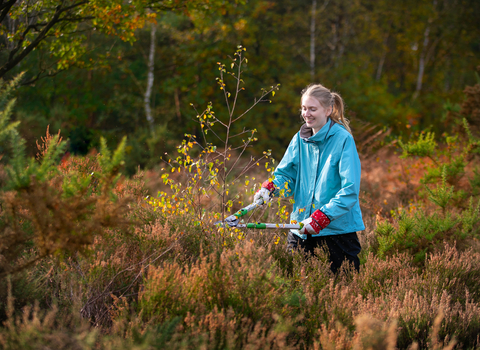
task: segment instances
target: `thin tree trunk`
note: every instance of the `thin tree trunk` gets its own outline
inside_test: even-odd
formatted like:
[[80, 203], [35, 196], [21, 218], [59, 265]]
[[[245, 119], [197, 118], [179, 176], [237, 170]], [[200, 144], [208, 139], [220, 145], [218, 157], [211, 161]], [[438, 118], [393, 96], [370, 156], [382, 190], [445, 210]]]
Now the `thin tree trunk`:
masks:
[[322, 7], [317, 11], [317, 0], [312, 0], [311, 25], [310, 23], [310, 71], [311, 81], [314, 82], [315, 80], [315, 57], [316, 59], [315, 51], [316, 45], [315, 41], [316, 29], [316, 20], [317, 14], [323, 12], [328, 4], [330, 0], [325, 0]]
[[414, 94], [412, 99], [416, 99], [419, 95], [422, 88], [424, 71], [425, 71], [426, 55], [427, 48], [429, 41], [430, 24], [428, 24], [425, 30], [424, 35], [424, 39], [422, 49], [419, 60], [419, 68], [417, 76], [416, 89]]
[[332, 58], [334, 66], [335, 67], [337, 67], [338, 64], [337, 59], [337, 45], [339, 40], [338, 39], [338, 17], [337, 17], [334, 24], [332, 25], [333, 35], [333, 43], [331, 46], [333, 52], [332, 54]]
[[337, 60], [337, 67], [340, 62], [340, 60], [344, 54], [345, 48], [347, 42], [348, 26], [348, 13], [347, 15], [343, 17], [343, 26], [341, 26], [342, 21], [339, 22], [339, 31], [342, 27], [342, 31], [340, 39], [340, 43]]
[[[429, 59], [430, 53], [428, 49], [429, 39], [431, 24], [434, 19], [434, 15], [428, 19], [426, 28], [424, 32], [424, 37], [422, 49], [420, 54], [419, 63], [419, 68], [417, 78], [416, 88], [415, 92], [413, 96], [414, 101], [419, 95], [422, 89], [424, 72], [425, 72], [425, 67]], [[437, 5], [437, 0], [433, 0], [432, 7], [434, 12]], [[436, 43], [433, 44], [436, 45]]]
[[174, 90], [174, 96], [176, 111], [177, 118], [178, 118], [180, 122], [182, 119], [180, 107], [180, 102], [178, 89], [177, 86]]
[[153, 22], [151, 25], [151, 39], [149, 55], [148, 70], [147, 86], [144, 97], [144, 103], [146, 118], [149, 124], [152, 134], [154, 131], [154, 120], [152, 114], [151, 107], [150, 103], [153, 85], [154, 79], [154, 67], [155, 49], [156, 27]]
[[388, 48], [387, 47], [387, 43], [389, 35], [388, 32], [385, 36], [383, 43], [383, 47], [384, 49], [381, 56], [379, 64], [377, 68], [376, 77], [376, 81], [380, 81], [387, 53]]
[[317, 2], [316, 0], [312, 0], [312, 12], [311, 16], [310, 35], [310, 68], [311, 82], [314, 82], [315, 78], [315, 29], [316, 23], [315, 25], [316, 9]]

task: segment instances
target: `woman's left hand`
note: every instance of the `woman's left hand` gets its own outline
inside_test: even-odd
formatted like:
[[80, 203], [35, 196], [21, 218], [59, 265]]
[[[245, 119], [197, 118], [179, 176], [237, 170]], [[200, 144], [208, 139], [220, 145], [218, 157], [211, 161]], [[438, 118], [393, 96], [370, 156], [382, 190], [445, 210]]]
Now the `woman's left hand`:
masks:
[[299, 231], [300, 234], [318, 234], [322, 230], [328, 226], [331, 220], [320, 210], [316, 210], [310, 217], [302, 221], [304, 225]]

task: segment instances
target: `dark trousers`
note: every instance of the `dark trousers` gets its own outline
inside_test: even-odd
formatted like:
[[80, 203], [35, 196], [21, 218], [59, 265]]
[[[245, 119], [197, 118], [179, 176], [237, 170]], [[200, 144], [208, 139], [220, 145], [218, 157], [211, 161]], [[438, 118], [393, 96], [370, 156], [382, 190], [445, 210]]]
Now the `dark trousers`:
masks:
[[320, 248], [327, 247], [331, 264], [330, 267], [332, 272], [336, 273], [344, 261], [346, 260], [352, 263], [357, 271], [359, 271], [360, 263], [358, 256], [361, 250], [361, 246], [356, 232], [344, 234], [312, 237], [311, 235], [307, 235], [307, 239], [304, 240], [290, 231], [287, 238], [287, 249], [299, 249], [310, 255], [315, 255], [314, 251], [316, 247]]

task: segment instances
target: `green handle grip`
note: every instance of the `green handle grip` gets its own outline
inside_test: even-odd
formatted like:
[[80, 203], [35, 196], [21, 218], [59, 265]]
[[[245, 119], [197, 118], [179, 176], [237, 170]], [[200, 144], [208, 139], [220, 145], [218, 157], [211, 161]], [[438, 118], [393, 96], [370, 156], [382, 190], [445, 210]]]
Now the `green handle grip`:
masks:
[[249, 223], [245, 226], [248, 228], [262, 229], [266, 229], [266, 224], [264, 223]]
[[245, 209], [241, 209], [234, 214], [235, 217], [239, 218], [247, 214], [249, 212]]

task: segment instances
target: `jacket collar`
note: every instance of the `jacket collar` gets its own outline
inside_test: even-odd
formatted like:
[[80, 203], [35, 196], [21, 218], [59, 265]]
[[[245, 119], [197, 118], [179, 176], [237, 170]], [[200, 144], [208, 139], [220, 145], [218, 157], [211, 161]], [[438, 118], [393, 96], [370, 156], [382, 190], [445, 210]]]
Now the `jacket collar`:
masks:
[[326, 123], [314, 136], [312, 128], [307, 127], [306, 124], [303, 124], [300, 129], [300, 136], [304, 141], [311, 142], [324, 142], [329, 134], [334, 134], [333, 130], [331, 130], [333, 126], [335, 123], [332, 119], [328, 118]]

